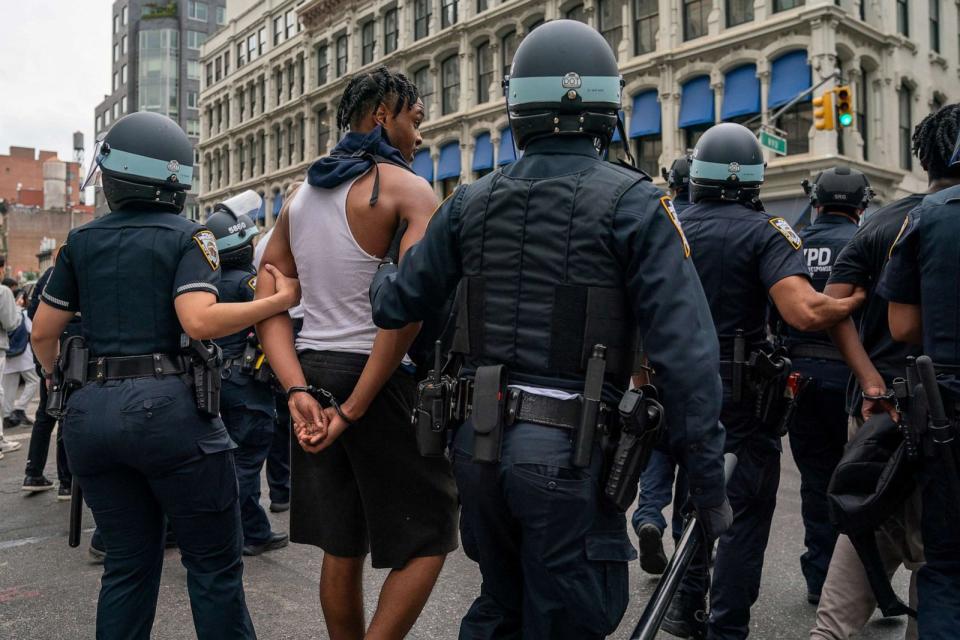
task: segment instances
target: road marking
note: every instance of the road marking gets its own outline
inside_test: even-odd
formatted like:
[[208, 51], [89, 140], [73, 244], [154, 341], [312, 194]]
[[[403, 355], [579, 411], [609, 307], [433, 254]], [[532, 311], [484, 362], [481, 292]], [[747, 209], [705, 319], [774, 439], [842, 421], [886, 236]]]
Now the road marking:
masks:
[[[52, 539], [65, 537], [64, 533], [55, 535], [39, 536], [0, 542], [0, 551], [18, 547], [43, 542]], [[83, 530], [84, 533], [94, 532], [95, 528], [88, 528]]]

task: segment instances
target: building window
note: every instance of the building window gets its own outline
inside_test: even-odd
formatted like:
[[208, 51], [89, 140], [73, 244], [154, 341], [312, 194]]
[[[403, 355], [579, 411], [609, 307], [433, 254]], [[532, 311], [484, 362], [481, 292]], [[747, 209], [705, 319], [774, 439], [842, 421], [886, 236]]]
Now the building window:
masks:
[[113, 47], [113, 58], [114, 62], [119, 60], [119, 44], [114, 42]]
[[119, 118], [120, 114], [119, 107], [120, 109], [120, 103], [118, 102], [113, 104], [112, 111], [113, 115], [113, 119], [116, 120]]
[[326, 108], [322, 108], [315, 112], [315, 116], [317, 125], [317, 152], [318, 156], [322, 156], [326, 154], [330, 131], [330, 125], [328, 117], [328, 113]]
[[784, 11], [805, 5], [805, 0], [774, 0], [774, 11], [778, 12]]
[[787, 150], [790, 155], [807, 153], [809, 149], [809, 132], [813, 123], [812, 102], [798, 102], [792, 106], [777, 119], [776, 126], [786, 132]]
[[208, 7], [206, 2], [191, 0], [188, 3], [188, 18], [205, 22], [208, 20]]
[[273, 45], [276, 46], [282, 42], [283, 36], [284, 20], [283, 16], [279, 16], [273, 19]]
[[693, 149], [705, 131], [710, 128], [711, 124], [705, 124], [703, 125], [699, 125], [687, 127], [683, 129], [684, 135], [684, 146], [688, 149]]
[[429, 117], [432, 100], [433, 90], [433, 84], [431, 80], [429, 67], [424, 66], [413, 72], [413, 81], [417, 89], [424, 106], [425, 117]]
[[299, 55], [297, 61], [298, 76], [299, 86], [299, 95], [303, 95], [305, 92], [305, 63], [303, 55]]
[[198, 105], [198, 92], [194, 91], [187, 91], [187, 107], [196, 109]]
[[122, 96], [121, 100], [120, 107], [121, 114], [126, 114], [128, 111], [128, 97], [126, 96]]
[[361, 30], [361, 64], [365, 65], [373, 62], [375, 53], [375, 43], [374, 36], [375, 22], [371, 20], [362, 25]]
[[389, 9], [384, 16], [384, 54], [389, 54], [396, 50], [398, 46], [398, 14], [397, 9]]
[[456, 24], [458, 20], [458, 0], [441, 0], [441, 9], [442, 13], [441, 20], [441, 27], [446, 28]]
[[445, 59], [441, 64], [442, 86], [442, 115], [454, 113], [459, 110], [460, 83], [459, 62], [459, 55], [455, 54]]
[[195, 137], [199, 137], [200, 133], [199, 119], [187, 119], [187, 125], [186, 132], [188, 136]]
[[869, 84], [868, 75], [865, 69], [861, 68], [860, 78], [855, 87], [856, 93], [854, 104], [856, 115], [857, 129], [862, 139], [863, 149], [863, 158], [865, 161], [869, 160], [869, 138], [870, 136], [868, 114], [869, 105], [868, 104], [869, 94], [868, 90]]
[[897, 28], [899, 33], [905, 36], [909, 37], [910, 33], [909, 26], [909, 0], [896, 0], [897, 22]]
[[[658, 28], [658, 0], [633, 0], [635, 55], [640, 55], [654, 51], [656, 47], [656, 32]], [[582, 5], [579, 6], [582, 13]]]
[[200, 62], [195, 60], [187, 60], [187, 78], [190, 80], [200, 80]]
[[266, 28], [260, 28], [258, 31], [258, 56], [263, 54], [267, 47], [267, 43]]
[[298, 119], [299, 147], [299, 161], [303, 162], [305, 159], [306, 150], [305, 145], [305, 118], [301, 115]]
[[930, 47], [932, 51], [940, 53], [940, 0], [930, 0], [929, 18], [930, 28]]
[[121, 55], [127, 55], [128, 48], [127, 47], [127, 36], [123, 35], [120, 40], [121, 46]]
[[480, 13], [488, 9], [489, 4], [487, 0], [477, 0], [476, 9], [476, 13]]
[[286, 12], [285, 17], [285, 39], [289, 39], [293, 35], [298, 32], [298, 20], [295, 11], [291, 9]]
[[266, 136], [265, 132], [261, 131], [259, 135], [259, 141], [257, 147], [260, 153], [260, 158], [259, 165], [261, 173], [264, 173], [266, 170]]
[[754, 17], [754, 4], [753, 0], [726, 0], [726, 23], [727, 27], [732, 27], [752, 21]]
[[128, 81], [128, 67], [125, 63], [121, 68], [121, 84], [126, 84]]
[[283, 92], [283, 73], [282, 69], [278, 68], [274, 73], [276, 92], [276, 99], [275, 104], [279, 105], [281, 103]]
[[324, 86], [328, 81], [329, 62], [328, 59], [328, 48], [325, 44], [317, 48], [318, 86]]
[[518, 45], [517, 39], [517, 35], [515, 31], [511, 31], [502, 36], [501, 41], [501, 48], [503, 77], [508, 76], [511, 71], [512, 61]]
[[659, 159], [662, 152], [662, 139], [660, 134], [645, 136], [635, 138], [635, 153], [637, 162], [640, 169], [651, 175], [657, 175], [659, 171]]
[[242, 67], [246, 64], [246, 42], [241, 42], [236, 45], [236, 53], [237, 67], [238, 69]]
[[293, 133], [293, 122], [288, 122], [286, 126], [287, 152], [287, 165], [291, 167], [294, 163], [295, 153], [295, 139]]
[[186, 37], [187, 48], [193, 50], [199, 50], [205, 40], [206, 36], [204, 33], [192, 30], [187, 30]]
[[246, 43], [247, 51], [247, 55], [248, 61], [252, 62], [258, 56], [257, 45], [257, 36], [255, 33], [248, 36]]
[[129, 7], [125, 6], [121, 8], [121, 23], [122, 25], [126, 25], [128, 20], [128, 8]]
[[898, 126], [899, 140], [900, 164], [902, 169], [909, 171], [913, 168], [911, 149], [912, 123], [912, 91], [906, 84], [902, 84], [898, 91], [899, 107], [899, 128]]
[[239, 108], [239, 121], [241, 124], [244, 120], [246, 110], [246, 106], [245, 91], [241, 88], [238, 92], [237, 97], [237, 101]]
[[226, 51], [223, 55], [224, 76], [228, 75], [230, 71], [230, 52]]
[[216, 25], [222, 25], [226, 24], [225, 11], [225, 7], [221, 6], [216, 6]]
[[266, 92], [265, 77], [261, 76], [259, 80], [259, 91], [258, 91], [260, 98], [260, 113], [266, 113]]
[[295, 69], [294, 64], [291, 62], [287, 64], [287, 99], [290, 100], [292, 99], [294, 94], [295, 78]]
[[622, 0], [599, 0], [598, 4], [599, 24], [599, 31], [607, 41], [613, 51], [614, 55], [617, 56], [619, 47], [622, 37], [623, 16], [622, 15]]
[[97, 116], [96, 121], [96, 131], [98, 132], [102, 130], [103, 126], [103, 119], [102, 114]]
[[119, 16], [114, 14], [113, 19], [113, 33], [117, 33], [119, 30]]
[[574, 20], [586, 23], [585, 10], [583, 4], [578, 4], [571, 8], [566, 11], [565, 16], [566, 19]]
[[275, 129], [276, 145], [275, 168], [280, 170], [282, 158], [284, 154], [283, 131], [280, 127]]
[[707, 34], [708, 25], [707, 20], [711, 5], [707, 0], [683, 0], [683, 7], [684, 35], [684, 40], [690, 40], [701, 37]]
[[112, 91], [116, 92], [119, 86], [119, 73], [115, 71], [112, 75]]
[[213, 62], [207, 63], [206, 68], [206, 86], [208, 87], [213, 84]]
[[493, 80], [493, 56], [489, 42], [485, 41], [476, 48], [477, 104], [484, 104], [490, 100], [490, 87]]
[[179, 113], [179, 75], [180, 51], [179, 32], [174, 29], [151, 29], [139, 31], [138, 94], [137, 110], [157, 112], [177, 120]]
[[336, 42], [336, 53], [337, 57], [336, 62], [336, 74], [338, 78], [346, 74], [348, 67], [348, 39], [347, 35], [341, 35]]
[[432, 0], [414, 0], [414, 39], [418, 40], [429, 35], [429, 22], [431, 15], [431, 10]]
[[214, 62], [214, 81], [219, 81], [222, 77], [222, 57], [217, 57]]
[[248, 91], [249, 99], [249, 110], [251, 118], [254, 115], [256, 103], [256, 89], [255, 85], [250, 85], [249, 92]]

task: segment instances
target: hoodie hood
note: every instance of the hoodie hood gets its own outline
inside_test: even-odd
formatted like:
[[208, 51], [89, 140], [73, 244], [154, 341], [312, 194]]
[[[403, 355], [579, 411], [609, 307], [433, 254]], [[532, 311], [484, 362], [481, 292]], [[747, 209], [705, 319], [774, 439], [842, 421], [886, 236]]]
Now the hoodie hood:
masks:
[[319, 159], [310, 166], [307, 172], [307, 182], [312, 186], [331, 189], [362, 175], [378, 162], [385, 161], [412, 170], [400, 151], [390, 144], [381, 126], [377, 126], [367, 134], [352, 132], [346, 133], [329, 155]]

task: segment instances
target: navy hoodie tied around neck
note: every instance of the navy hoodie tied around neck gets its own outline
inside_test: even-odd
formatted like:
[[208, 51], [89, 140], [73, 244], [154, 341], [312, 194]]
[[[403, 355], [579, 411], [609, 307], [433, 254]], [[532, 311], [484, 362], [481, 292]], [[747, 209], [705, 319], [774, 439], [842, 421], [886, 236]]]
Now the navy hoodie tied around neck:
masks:
[[378, 158], [413, 171], [398, 149], [391, 146], [380, 125], [368, 133], [347, 132], [330, 154], [314, 162], [309, 168], [307, 174], [307, 183], [315, 187], [331, 189], [362, 175], [377, 163]]

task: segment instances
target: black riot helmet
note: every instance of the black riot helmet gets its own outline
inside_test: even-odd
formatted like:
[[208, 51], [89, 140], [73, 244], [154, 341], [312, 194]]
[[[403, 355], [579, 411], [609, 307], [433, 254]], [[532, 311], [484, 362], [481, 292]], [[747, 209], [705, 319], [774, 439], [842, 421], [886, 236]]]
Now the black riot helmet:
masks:
[[744, 126], [734, 123], [719, 123], [704, 132], [693, 151], [690, 169], [690, 200], [695, 203], [707, 200], [738, 201], [748, 203], [759, 201], [759, 191], [764, 179], [765, 163], [759, 143], [755, 135]]
[[525, 36], [514, 56], [510, 74], [504, 80], [509, 117], [515, 143], [522, 150], [532, 138], [547, 135], [587, 135], [598, 138], [602, 147], [607, 147], [617, 126], [623, 83], [614, 54], [606, 40], [593, 28], [575, 20], [556, 20], [542, 24]]
[[676, 192], [682, 192], [688, 190], [690, 174], [690, 159], [688, 154], [674, 160], [669, 169], [661, 168], [661, 175], [667, 184], [668, 188]]
[[149, 112], [134, 112], [119, 119], [97, 143], [90, 168], [82, 189], [99, 179], [102, 184], [104, 195], [111, 209], [129, 208], [180, 213], [183, 208], [187, 191], [192, 187], [194, 151], [188, 137], [175, 121], [166, 116]]
[[253, 221], [262, 205], [262, 198], [254, 190], [248, 190], [215, 205], [214, 210], [207, 218], [206, 227], [215, 235], [218, 252], [223, 266], [245, 266], [252, 263], [254, 252], [253, 240], [259, 233], [259, 229]]
[[863, 173], [845, 166], [840, 166], [821, 171], [812, 183], [806, 179], [801, 183], [805, 193], [809, 196], [811, 204], [814, 208], [858, 215], [863, 211], [874, 194], [867, 178]]

